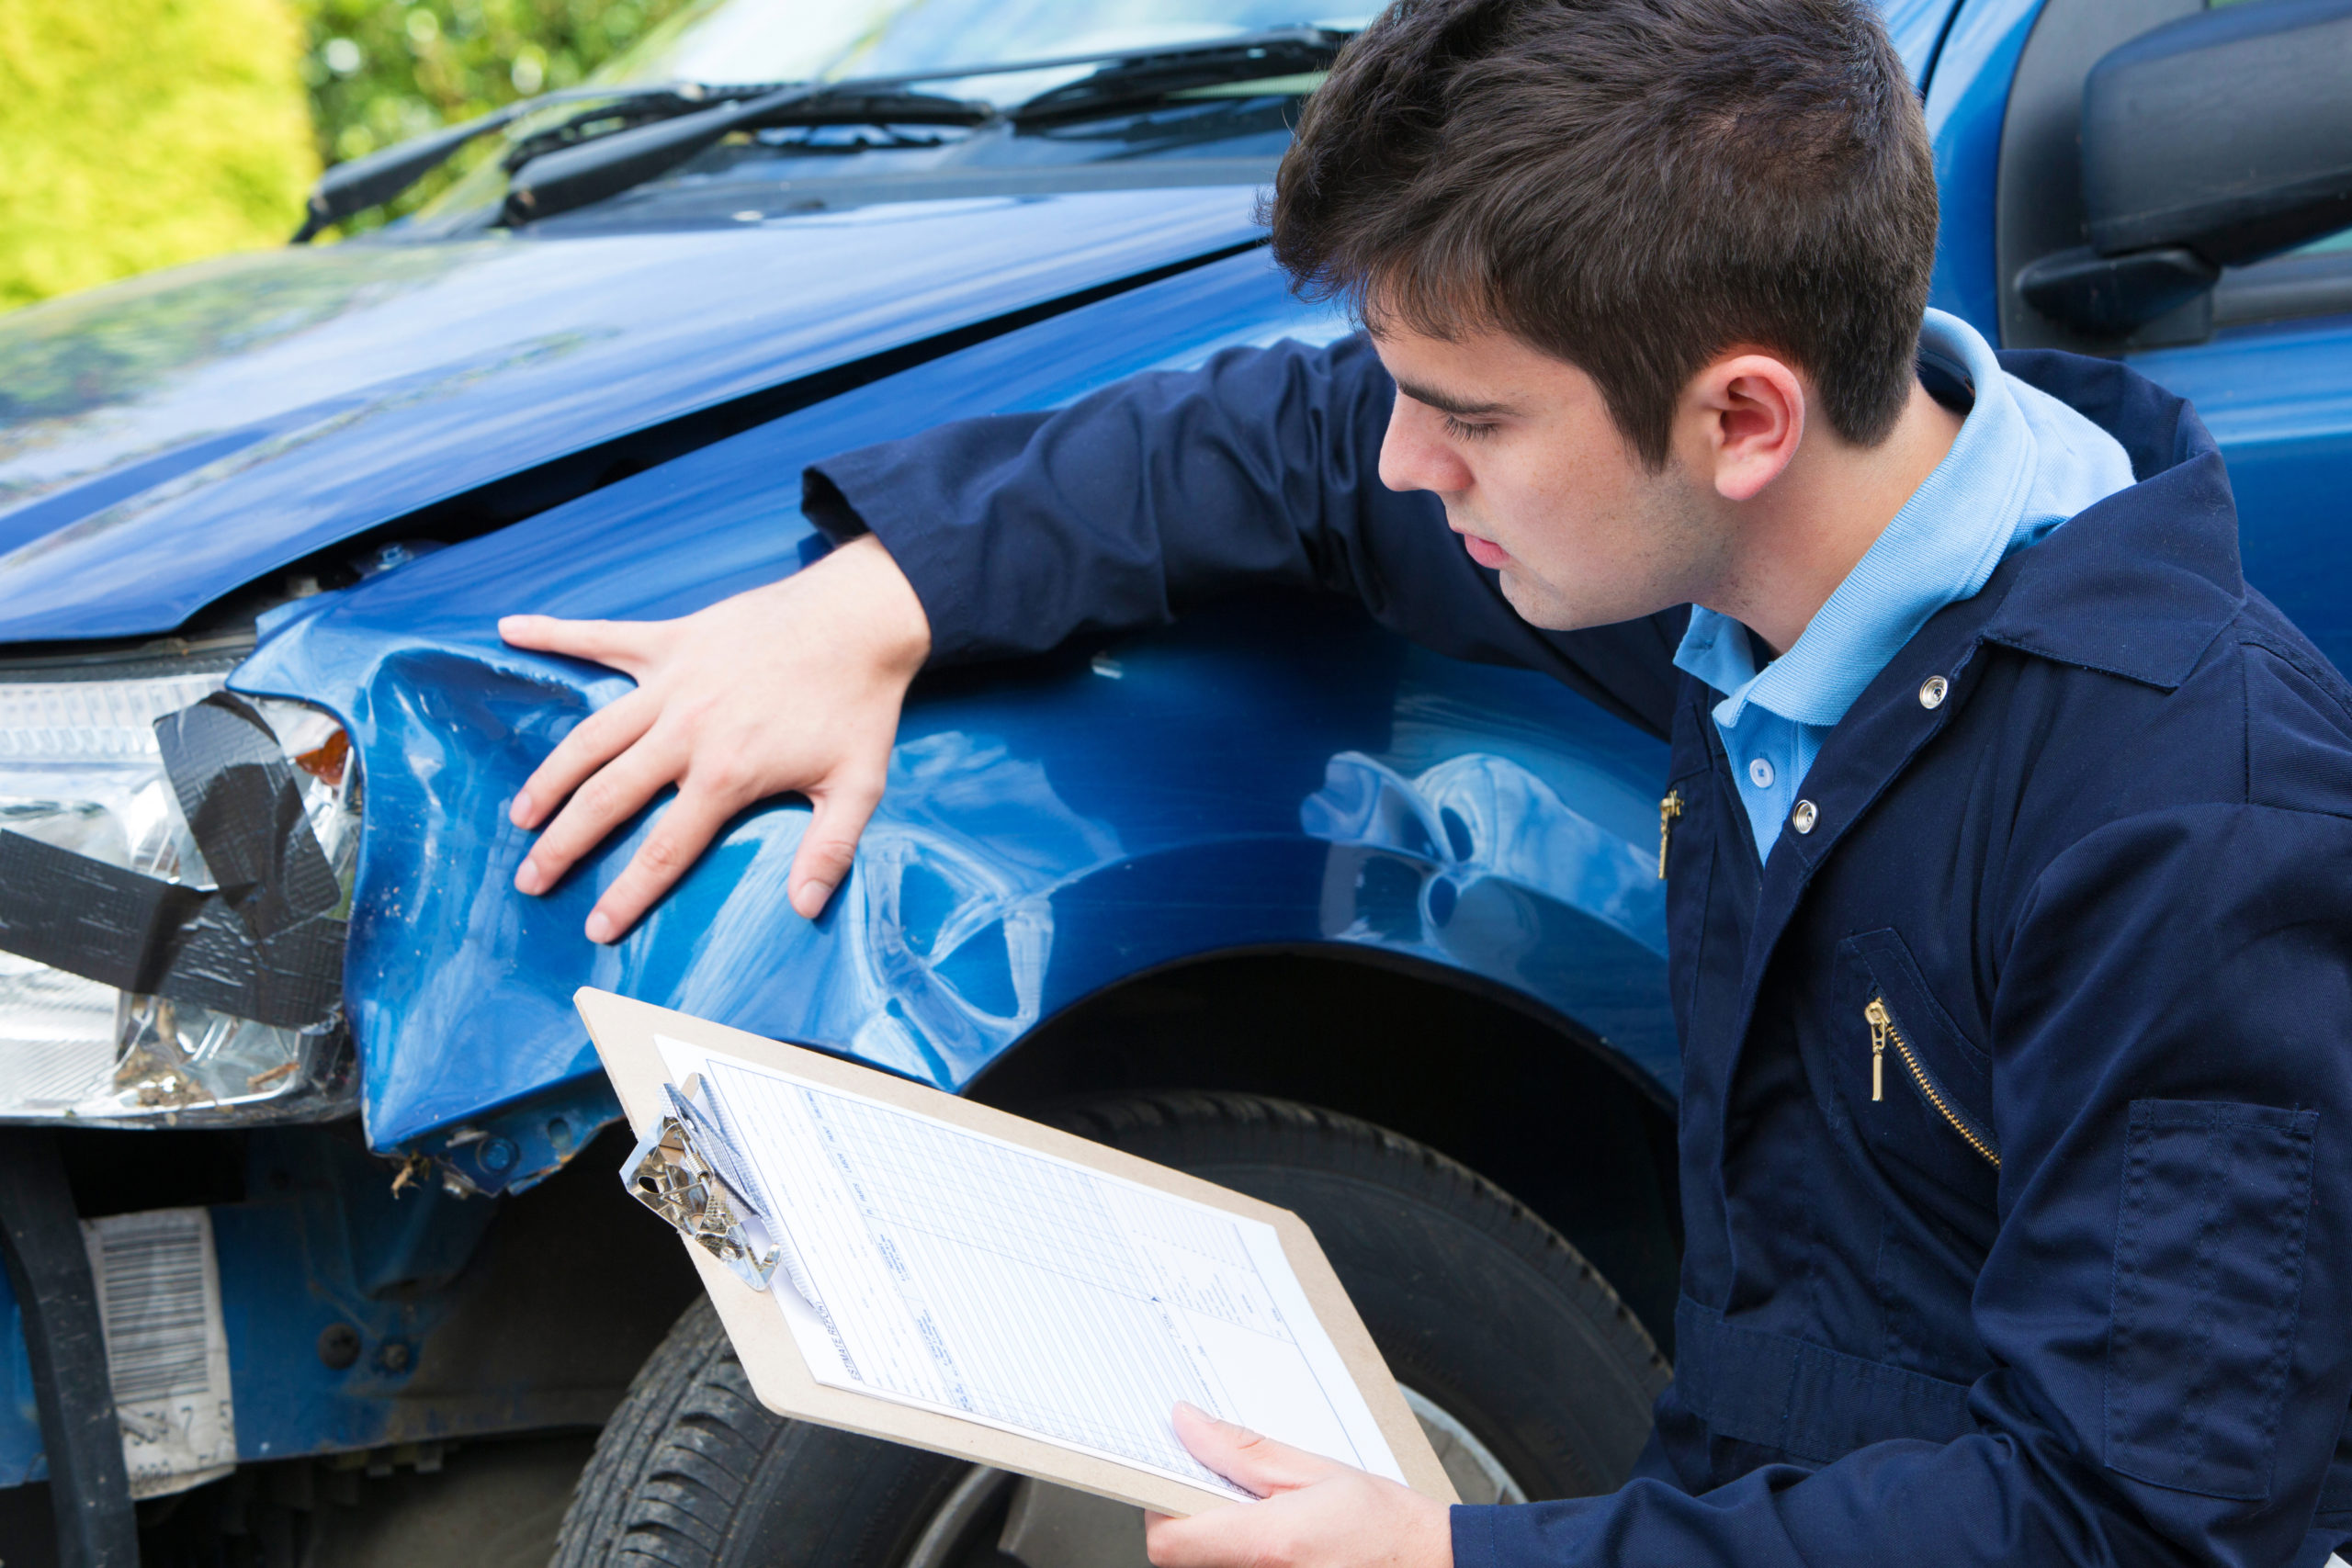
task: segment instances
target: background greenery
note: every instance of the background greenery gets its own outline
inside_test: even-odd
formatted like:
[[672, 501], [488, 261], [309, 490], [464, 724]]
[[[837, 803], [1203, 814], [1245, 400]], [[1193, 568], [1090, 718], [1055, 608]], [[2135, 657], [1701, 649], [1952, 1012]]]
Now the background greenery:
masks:
[[[577, 85], [605, 62], [662, 24], [707, 7], [708, 0], [424, 0], [409, 5], [385, 0], [280, 0], [300, 11], [307, 34], [300, 69], [311, 104], [318, 156], [323, 164], [348, 160], [540, 91]], [[359, 226], [370, 226], [417, 208], [495, 149], [485, 142], [412, 189], [388, 210], [362, 218]]]
[[283, 0], [0, 0], [0, 309], [173, 262], [283, 238], [317, 169], [317, 154], [299, 70], [304, 44], [300, 19]]
[[[546, 88], [574, 85], [654, 28], [708, 0], [0, 0], [0, 310], [211, 254], [282, 243], [299, 221], [304, 193], [322, 167]], [[408, 196], [396, 211], [411, 209], [463, 170], [463, 164]]]

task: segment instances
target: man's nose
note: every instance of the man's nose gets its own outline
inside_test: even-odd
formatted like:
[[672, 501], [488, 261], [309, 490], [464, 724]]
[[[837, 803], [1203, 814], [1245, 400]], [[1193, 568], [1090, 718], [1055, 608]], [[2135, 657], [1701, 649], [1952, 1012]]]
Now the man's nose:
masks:
[[1438, 412], [1400, 395], [1395, 401], [1380, 454], [1378, 471], [1382, 483], [1393, 491], [1430, 491], [1442, 494], [1457, 492], [1470, 487], [1468, 468], [1442, 440]]

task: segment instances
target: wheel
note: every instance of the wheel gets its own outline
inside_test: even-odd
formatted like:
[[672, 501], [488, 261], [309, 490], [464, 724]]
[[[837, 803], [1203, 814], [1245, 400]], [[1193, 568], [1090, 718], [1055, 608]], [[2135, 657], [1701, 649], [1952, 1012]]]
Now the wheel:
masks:
[[[1428, 1148], [1347, 1116], [1257, 1097], [1185, 1092], [1098, 1101], [1068, 1109], [1056, 1119], [1073, 1132], [1295, 1210], [1309, 1223], [1466, 1502], [1589, 1495], [1614, 1487], [1628, 1472], [1648, 1431], [1651, 1401], [1670, 1374], [1651, 1339], [1599, 1274], [1558, 1235], [1490, 1183]], [[912, 1450], [777, 1418], [758, 1405], [707, 1302], [695, 1303], [645, 1367], [600, 1439], [564, 1524], [552, 1568], [1143, 1568], [1138, 1511]]]

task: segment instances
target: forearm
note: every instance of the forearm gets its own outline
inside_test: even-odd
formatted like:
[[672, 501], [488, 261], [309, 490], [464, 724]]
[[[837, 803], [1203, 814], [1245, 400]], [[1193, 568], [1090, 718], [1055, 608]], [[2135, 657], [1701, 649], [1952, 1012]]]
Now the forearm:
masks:
[[1528, 626], [1459, 545], [1434, 495], [1388, 491], [1376, 473], [1394, 389], [1366, 343], [1357, 338], [1323, 350], [1296, 344], [1227, 352], [1197, 371], [1132, 378], [1058, 412], [969, 421], [824, 461], [807, 472], [804, 510], [836, 539], [873, 533], [903, 570], [930, 618], [937, 662], [1039, 653], [1082, 631], [1128, 631], [1165, 624], [1185, 604], [1243, 587], [1292, 587], [1352, 597], [1385, 625], [1452, 657], [1536, 669], [1569, 683], [1622, 716], [1663, 734], [1669, 718], [1681, 612], [1589, 631], [1555, 635]]

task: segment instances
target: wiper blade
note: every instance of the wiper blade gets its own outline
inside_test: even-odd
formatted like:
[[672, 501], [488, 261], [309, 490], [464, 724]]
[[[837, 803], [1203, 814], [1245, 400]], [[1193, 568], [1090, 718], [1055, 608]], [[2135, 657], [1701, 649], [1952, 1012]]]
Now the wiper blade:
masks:
[[289, 243], [307, 243], [325, 227], [395, 197], [476, 138], [496, 131], [526, 115], [562, 102], [605, 100], [615, 112], [643, 111], [674, 104], [673, 113], [699, 108], [713, 96], [765, 93], [765, 85], [719, 90], [694, 83], [673, 83], [653, 87], [603, 86], [564, 89], [518, 100], [475, 118], [334, 166], [323, 174], [310, 192], [303, 223]]
[[[1285, 28], [1277, 31], [1182, 45], [1104, 51], [1024, 61], [945, 67], [896, 75], [850, 79], [830, 84], [794, 84], [703, 110], [606, 135], [531, 159], [514, 170], [505, 206], [506, 221], [518, 225], [603, 200], [665, 173], [736, 130], [774, 124], [873, 121], [881, 109], [849, 107], [862, 98], [879, 103], [891, 90], [926, 82], [941, 82], [1088, 64], [1144, 69], [1160, 62], [1210, 73], [1183, 85], [1207, 85], [1257, 73], [1268, 60], [1313, 58], [1325, 65], [1347, 35], [1319, 28]], [[974, 123], [998, 116], [991, 106], [973, 104]], [[788, 118], [823, 110], [825, 121]], [[1284, 64], [1283, 72], [1317, 67]]]
[[797, 85], [596, 137], [536, 155], [518, 148], [505, 202], [506, 222], [517, 225], [604, 200], [671, 169], [734, 131], [790, 125], [898, 123], [977, 125], [997, 118], [998, 111], [990, 105], [939, 96], [887, 91], [888, 83]]
[[1160, 101], [1191, 89], [1327, 71], [1351, 33], [1313, 28], [1258, 36], [1248, 40], [1225, 40], [1113, 62], [1084, 78], [1046, 91], [1012, 108], [1007, 118], [1019, 124], [1098, 114], [1119, 107]]

